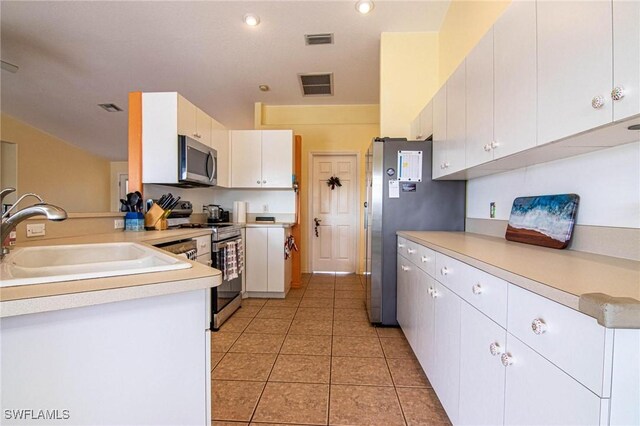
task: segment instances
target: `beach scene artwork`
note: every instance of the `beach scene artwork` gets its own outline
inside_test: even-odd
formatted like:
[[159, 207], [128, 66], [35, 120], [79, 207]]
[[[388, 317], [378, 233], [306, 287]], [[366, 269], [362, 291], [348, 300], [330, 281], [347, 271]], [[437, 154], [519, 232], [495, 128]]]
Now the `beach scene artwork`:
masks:
[[550, 195], [523, 197], [516, 198], [513, 203], [505, 238], [512, 241], [560, 249], [566, 248], [570, 242], [575, 222], [575, 218], [579, 202], [579, 196], [575, 194], [559, 194], [557, 195]]

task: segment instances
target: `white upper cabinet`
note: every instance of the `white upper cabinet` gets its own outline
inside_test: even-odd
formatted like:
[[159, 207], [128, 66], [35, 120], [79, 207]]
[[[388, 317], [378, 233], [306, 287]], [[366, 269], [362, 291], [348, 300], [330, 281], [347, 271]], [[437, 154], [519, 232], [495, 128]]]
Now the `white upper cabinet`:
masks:
[[614, 60], [613, 67], [613, 87], [610, 95], [613, 102], [614, 120], [620, 120], [640, 113], [640, 1], [613, 0], [613, 56]]
[[180, 95], [178, 95], [178, 134], [190, 137], [208, 146], [211, 146], [212, 120], [209, 116], [186, 99]]
[[410, 124], [410, 129], [409, 140], [414, 139], [418, 140], [421, 139], [421, 123], [420, 121], [421, 117], [421, 113], [419, 113]]
[[447, 88], [444, 84], [434, 96], [432, 101], [433, 107], [433, 148], [432, 171], [433, 179], [445, 175], [446, 157], [447, 120], [447, 96], [446, 94]]
[[446, 110], [447, 122], [446, 126], [447, 130], [446, 147], [446, 162], [445, 166], [447, 174], [461, 170], [465, 168], [466, 115], [466, 63], [464, 60], [453, 73], [447, 83], [447, 99]]
[[230, 141], [229, 130], [226, 129], [219, 123], [216, 120], [212, 119], [211, 134], [211, 147], [215, 149], [217, 153], [217, 186], [228, 188], [231, 184], [230, 151]]
[[612, 63], [613, 51], [612, 6], [610, 1], [537, 1], [538, 79], [538, 145], [557, 140], [611, 122], [613, 118], [613, 110], [610, 95], [612, 87]]
[[534, 147], [536, 143], [537, 86], [536, 33], [536, 3], [532, 1], [520, 0], [513, 2], [495, 24], [493, 33], [494, 43], [494, 139], [497, 145], [493, 152], [493, 159], [502, 157]]
[[493, 160], [493, 150], [497, 147], [494, 141], [494, 75], [493, 52], [494, 48], [493, 29], [490, 29], [466, 58], [466, 168]]
[[231, 136], [231, 186], [235, 188], [292, 188], [293, 161], [293, 134], [291, 130], [239, 130], [230, 132]]
[[277, 188], [292, 188], [293, 161], [293, 132], [290, 130], [269, 130], [267, 131], [262, 131], [262, 187]]
[[417, 140], [423, 140], [427, 138], [433, 134], [433, 105], [430, 101], [423, 109], [420, 114], [420, 136]]

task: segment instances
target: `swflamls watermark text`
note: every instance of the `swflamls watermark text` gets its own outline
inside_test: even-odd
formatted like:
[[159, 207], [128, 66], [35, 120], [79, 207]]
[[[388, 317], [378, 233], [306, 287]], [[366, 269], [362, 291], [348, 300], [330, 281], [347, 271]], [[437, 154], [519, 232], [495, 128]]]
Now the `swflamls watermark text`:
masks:
[[70, 419], [70, 410], [64, 409], [5, 409], [3, 413], [5, 420], [66, 420]]

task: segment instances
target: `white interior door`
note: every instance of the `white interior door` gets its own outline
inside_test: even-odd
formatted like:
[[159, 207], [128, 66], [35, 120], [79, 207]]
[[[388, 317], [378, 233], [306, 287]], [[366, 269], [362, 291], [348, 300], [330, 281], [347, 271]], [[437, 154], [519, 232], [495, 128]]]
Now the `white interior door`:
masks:
[[[357, 200], [358, 180], [356, 155], [314, 155], [312, 162], [312, 202], [310, 220], [312, 246], [312, 254], [311, 265], [313, 271], [340, 272], [352, 273], [356, 271], [357, 229], [359, 206]], [[342, 185], [332, 190], [327, 184], [327, 180], [333, 176], [339, 178]], [[316, 220], [318, 219], [317, 236], [315, 232]]]

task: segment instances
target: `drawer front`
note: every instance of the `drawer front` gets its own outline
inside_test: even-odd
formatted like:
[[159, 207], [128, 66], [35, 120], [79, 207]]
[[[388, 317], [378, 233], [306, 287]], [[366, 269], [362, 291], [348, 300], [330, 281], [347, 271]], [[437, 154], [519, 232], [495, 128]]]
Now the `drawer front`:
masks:
[[211, 252], [211, 237], [210, 235], [206, 235], [204, 236], [197, 237], [195, 238], [197, 245], [197, 255], [200, 256]]
[[611, 339], [606, 339], [606, 329], [600, 325], [592, 318], [514, 285], [510, 284], [508, 292], [508, 317], [507, 330], [599, 396], [608, 396], [608, 387], [602, 384], [609, 379], [605, 375], [605, 371], [611, 371], [610, 357], [605, 354], [612, 350]]
[[436, 253], [436, 265], [435, 276], [436, 280], [440, 282], [459, 295], [464, 291], [465, 283], [469, 280], [465, 277], [468, 274], [469, 266], [461, 262], [440, 253]]
[[501, 279], [468, 265], [465, 274], [465, 282], [461, 290], [460, 296], [465, 300], [504, 328], [507, 326], [507, 303], [508, 283]]
[[418, 250], [417, 257], [417, 266], [428, 274], [432, 277], [435, 277], [436, 271], [436, 253], [432, 250], [421, 245], [417, 245]]

